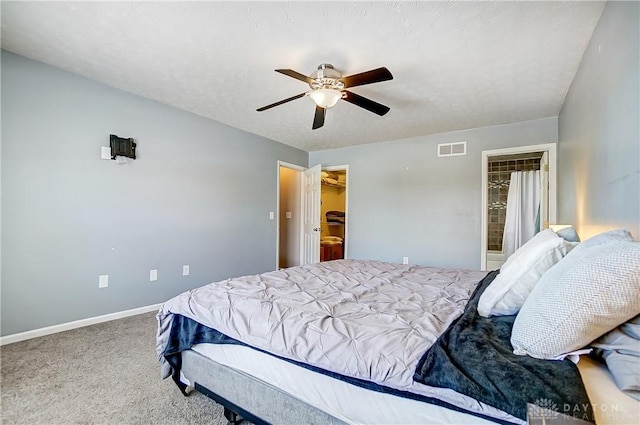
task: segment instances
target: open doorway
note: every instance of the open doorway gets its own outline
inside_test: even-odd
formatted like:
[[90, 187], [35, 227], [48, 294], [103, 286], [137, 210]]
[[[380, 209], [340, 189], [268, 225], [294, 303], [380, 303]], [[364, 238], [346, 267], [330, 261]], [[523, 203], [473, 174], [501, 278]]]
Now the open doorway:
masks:
[[277, 210], [276, 267], [283, 268], [329, 260], [347, 258], [348, 246], [348, 165], [321, 168], [317, 166], [309, 169], [278, 160]]
[[511, 253], [537, 232], [555, 224], [556, 216], [556, 144], [542, 144], [530, 146], [482, 151], [482, 186], [483, 190], [482, 211], [481, 270], [490, 270], [499, 269]]
[[278, 200], [277, 215], [277, 235], [276, 266], [278, 269], [296, 266], [301, 264], [301, 239], [302, 231], [301, 212], [302, 208], [301, 203], [301, 185], [302, 179], [301, 175], [306, 168], [278, 161], [278, 191], [277, 196]]
[[346, 235], [346, 217], [347, 207], [346, 203], [347, 177], [347, 170], [344, 168], [324, 168], [321, 172], [321, 207], [320, 226], [321, 230], [320, 245], [320, 262], [341, 259], [345, 259]]

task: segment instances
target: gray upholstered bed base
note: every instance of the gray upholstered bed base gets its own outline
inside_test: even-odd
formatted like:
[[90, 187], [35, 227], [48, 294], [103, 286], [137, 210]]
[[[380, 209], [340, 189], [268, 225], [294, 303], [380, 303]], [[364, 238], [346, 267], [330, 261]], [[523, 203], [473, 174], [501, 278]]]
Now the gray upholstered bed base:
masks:
[[182, 373], [196, 389], [220, 403], [228, 409], [246, 417], [250, 421], [253, 416], [264, 422], [274, 424], [311, 424], [336, 425], [346, 423], [312, 406], [289, 395], [271, 385], [249, 375], [218, 363], [192, 350], [182, 351]]

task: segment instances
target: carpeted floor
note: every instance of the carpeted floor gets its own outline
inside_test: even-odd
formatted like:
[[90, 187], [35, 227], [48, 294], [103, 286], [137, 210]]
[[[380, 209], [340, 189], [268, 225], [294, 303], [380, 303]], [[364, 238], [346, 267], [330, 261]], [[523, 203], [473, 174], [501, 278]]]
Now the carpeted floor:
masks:
[[155, 350], [156, 321], [154, 312], [140, 315], [33, 339], [0, 347], [1, 375], [0, 387], [2, 424], [58, 425], [81, 424], [198, 424], [218, 425], [226, 424], [222, 407], [199, 393], [194, 392], [188, 397], [183, 396], [171, 379], [161, 380]]

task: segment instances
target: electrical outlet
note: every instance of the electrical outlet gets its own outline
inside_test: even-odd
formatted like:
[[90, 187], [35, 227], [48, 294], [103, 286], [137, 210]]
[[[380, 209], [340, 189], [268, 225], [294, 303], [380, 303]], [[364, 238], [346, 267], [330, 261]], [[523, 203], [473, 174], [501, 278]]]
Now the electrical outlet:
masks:
[[151, 281], [157, 281], [157, 270], [153, 269], [155, 270], [150, 270], [149, 279]]
[[270, 213], [269, 211], [269, 218], [270, 220], [274, 220], [275, 214], [272, 210]]
[[99, 288], [104, 288], [108, 287], [108, 275], [99, 275]]
[[402, 262], [403, 265], [407, 265], [409, 262], [409, 258], [407, 257], [403, 257]]
[[189, 265], [183, 265], [182, 275], [184, 276], [188, 276], [190, 272], [189, 267]]

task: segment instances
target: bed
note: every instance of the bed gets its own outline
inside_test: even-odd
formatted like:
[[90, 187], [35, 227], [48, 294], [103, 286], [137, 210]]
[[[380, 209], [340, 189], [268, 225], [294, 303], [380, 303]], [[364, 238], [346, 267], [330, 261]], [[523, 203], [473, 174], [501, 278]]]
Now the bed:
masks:
[[232, 423], [241, 416], [255, 423], [431, 423], [454, 424], [477, 423], [534, 423], [538, 419], [568, 418], [577, 423], [636, 423], [640, 417], [640, 404], [621, 392], [606, 391], [607, 402], [597, 403], [604, 395], [596, 390], [613, 379], [602, 372], [606, 367], [594, 361], [579, 367], [569, 360], [541, 360], [528, 355], [514, 355], [510, 340], [517, 315], [479, 316], [478, 302], [500, 273], [447, 269], [359, 260], [336, 260], [221, 281], [188, 291], [164, 303], [158, 314], [157, 350], [164, 378], [171, 376], [185, 395], [191, 387], [225, 406], [225, 414]]

